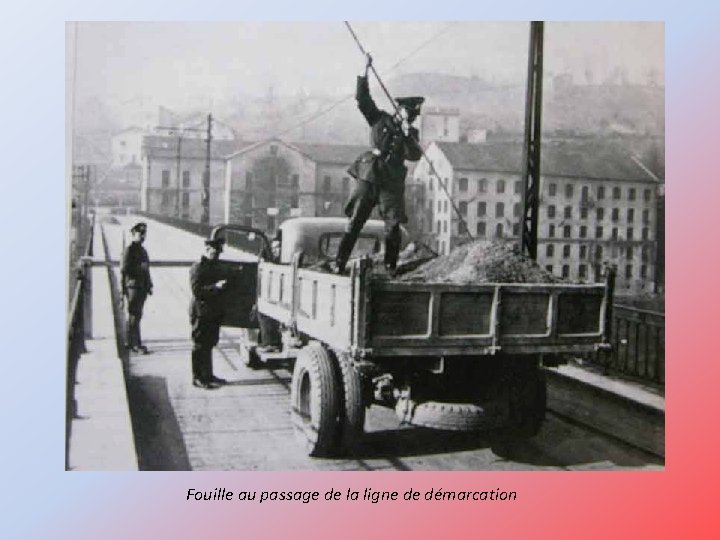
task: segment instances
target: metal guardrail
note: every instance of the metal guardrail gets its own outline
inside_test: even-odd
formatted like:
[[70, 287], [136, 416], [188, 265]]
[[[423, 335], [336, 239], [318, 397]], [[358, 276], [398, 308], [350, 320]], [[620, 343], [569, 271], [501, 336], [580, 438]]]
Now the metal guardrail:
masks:
[[[156, 221], [200, 236], [205, 238], [209, 238], [215, 226], [159, 214], [140, 211], [135, 214], [152, 219]], [[252, 241], [243, 235], [235, 234], [231, 231], [227, 233], [227, 245], [252, 253], [258, 253], [262, 245], [257, 241]]]
[[92, 291], [90, 270], [93, 253], [94, 217], [90, 223], [89, 232], [83, 254], [77, 263], [75, 270], [75, 283], [68, 317], [67, 338], [67, 353], [66, 360], [67, 364], [66, 381], [66, 418], [65, 469], [69, 470], [69, 449], [72, 421], [77, 415], [77, 405], [75, 397], [75, 387], [78, 362], [81, 355], [87, 351], [85, 344], [85, 337], [91, 337], [91, 305]]
[[600, 351], [591, 360], [602, 368], [605, 374], [616, 374], [633, 378], [662, 387], [665, 382], [665, 317], [664, 313], [615, 304], [613, 308], [611, 341], [612, 351]]
[[[645, 310], [614, 303], [611, 313], [611, 351], [599, 351], [587, 360], [602, 368], [606, 375], [615, 374], [632, 378], [660, 387], [664, 387], [665, 377], [665, 315], [660, 312]], [[209, 225], [163, 215], [144, 212], [138, 212], [138, 214], [197, 235], [208, 237], [212, 229]], [[257, 246], [249, 246], [239, 238], [230, 237], [228, 245], [251, 251]]]

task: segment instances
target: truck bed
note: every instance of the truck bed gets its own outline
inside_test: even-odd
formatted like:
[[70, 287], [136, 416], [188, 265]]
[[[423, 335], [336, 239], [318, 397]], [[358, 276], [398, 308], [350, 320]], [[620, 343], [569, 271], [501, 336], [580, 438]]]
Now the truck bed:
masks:
[[606, 284], [573, 285], [569, 284], [500, 284], [457, 285], [444, 283], [413, 283], [373, 279], [366, 268], [355, 268], [350, 276], [340, 276], [296, 267], [262, 262], [258, 273], [258, 307], [260, 312], [336, 349], [374, 356], [412, 355], [419, 356], [494, 354], [499, 351], [510, 353], [578, 353], [592, 351], [606, 342], [606, 324], [611, 292]]

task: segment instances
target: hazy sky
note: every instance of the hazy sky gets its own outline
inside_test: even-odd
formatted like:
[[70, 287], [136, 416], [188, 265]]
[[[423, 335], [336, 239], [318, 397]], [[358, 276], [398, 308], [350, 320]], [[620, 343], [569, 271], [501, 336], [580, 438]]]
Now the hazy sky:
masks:
[[[178, 106], [198, 97], [219, 98], [245, 93], [261, 95], [272, 85], [277, 93], [292, 94], [299, 92], [352, 93], [354, 78], [363, 66], [363, 59], [344, 23], [327, 22], [115, 23], [87, 22], [67, 24], [69, 74], [76, 58], [77, 101], [96, 96], [112, 104], [143, 95], [159, 100], [170, 107]], [[523, 82], [527, 67], [529, 23], [448, 22], [433, 21], [410, 23], [351, 22], [364, 47], [372, 53], [381, 76], [386, 80], [398, 73], [431, 71], [462, 75], [474, 75], [498, 82]], [[625, 71], [630, 82], [643, 82], [649, 70], [655, 70], [660, 81], [664, 81], [664, 27], [662, 23], [545, 23], [545, 73], [571, 72], [577, 82], [584, 82], [586, 70], [592, 70], [595, 82], [601, 82], [617, 66]], [[432, 41], [413, 53], [419, 47], [433, 37]]]

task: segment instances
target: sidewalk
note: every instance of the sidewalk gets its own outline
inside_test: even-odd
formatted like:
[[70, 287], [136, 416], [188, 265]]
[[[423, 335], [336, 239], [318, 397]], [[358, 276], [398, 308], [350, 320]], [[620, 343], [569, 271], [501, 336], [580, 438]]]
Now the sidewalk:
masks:
[[640, 384], [609, 377], [575, 365], [570, 364], [546, 369], [548, 380], [548, 409], [559, 414], [581, 422], [657, 455], [665, 456], [665, 398]]
[[[92, 276], [92, 339], [86, 339], [87, 353], [81, 355], [78, 365], [75, 392], [77, 407], [77, 417], [72, 421], [69, 451], [69, 465], [71, 470], [137, 470], [138, 466], [121, 359], [118, 355], [116, 343], [114, 320], [110, 299], [111, 295], [107, 269], [102, 267], [91, 268]], [[99, 223], [95, 231], [93, 248], [97, 258], [102, 258], [103, 250]]]

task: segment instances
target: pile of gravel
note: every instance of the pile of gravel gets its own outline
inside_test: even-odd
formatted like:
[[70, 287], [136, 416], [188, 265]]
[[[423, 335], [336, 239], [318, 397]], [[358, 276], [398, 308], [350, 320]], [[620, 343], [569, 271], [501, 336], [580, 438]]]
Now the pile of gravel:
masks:
[[481, 240], [467, 243], [454, 249], [450, 254], [438, 257], [405, 274], [398, 276], [396, 280], [410, 282], [433, 282], [463, 284], [488, 283], [554, 283], [564, 281], [539, 267], [535, 261], [514, 252], [509, 244]]

